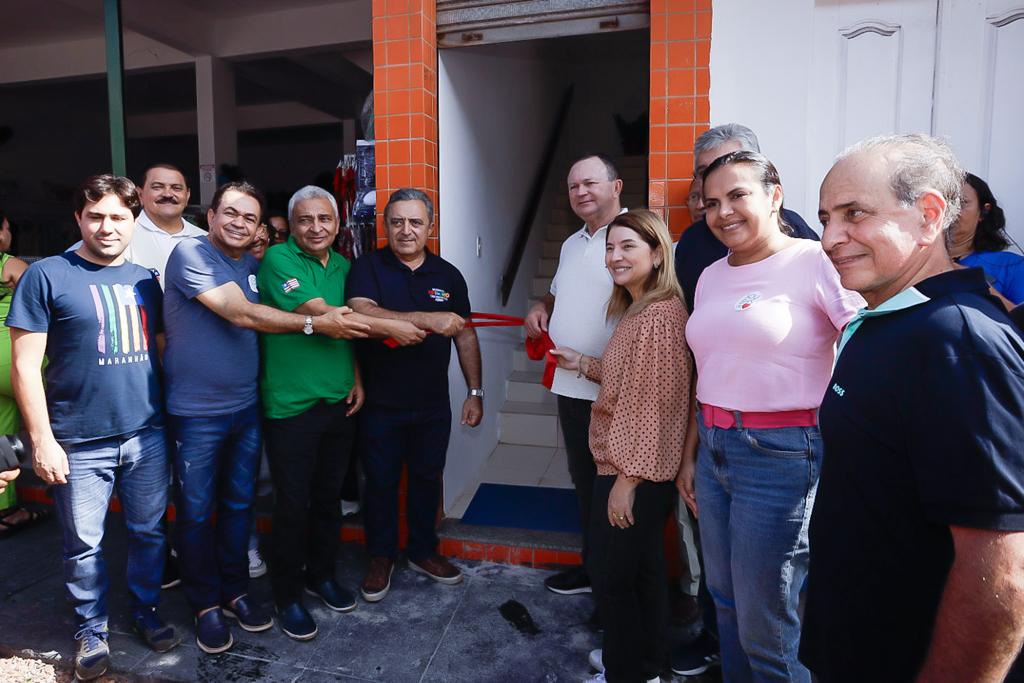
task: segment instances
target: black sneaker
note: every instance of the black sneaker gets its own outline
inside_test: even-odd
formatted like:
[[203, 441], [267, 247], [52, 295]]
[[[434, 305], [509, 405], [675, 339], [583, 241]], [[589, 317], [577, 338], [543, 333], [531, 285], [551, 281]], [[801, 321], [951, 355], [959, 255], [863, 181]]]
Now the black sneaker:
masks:
[[308, 585], [305, 589], [306, 593], [319, 598], [329, 609], [339, 612], [350, 612], [356, 608], [356, 600], [353, 594], [340, 586], [332, 578], [313, 585]]
[[226, 617], [236, 620], [241, 628], [249, 632], [260, 632], [270, 629], [274, 623], [273, 617], [261, 606], [249, 600], [248, 595], [242, 595], [237, 598], [227, 605], [222, 607], [222, 612]]
[[709, 668], [720, 664], [720, 654], [718, 641], [706, 631], [702, 631], [700, 635], [692, 642], [679, 646], [671, 654], [671, 666], [673, 673], [683, 676], [695, 676], [706, 672]]
[[216, 654], [227, 651], [233, 646], [233, 637], [227, 624], [224, 619], [222, 610], [218, 607], [207, 611], [200, 616], [196, 616], [196, 641], [199, 648], [209, 654]]
[[312, 639], [316, 636], [318, 631], [315, 621], [303, 605], [296, 601], [278, 609], [278, 622], [282, 630], [288, 637], [301, 641], [307, 641]]
[[177, 562], [177, 555], [173, 549], [168, 546], [168, 551], [166, 557], [161, 585], [161, 589], [167, 589], [175, 587], [181, 584], [181, 580]]
[[582, 566], [576, 566], [548, 577], [544, 582], [546, 588], [556, 593], [564, 595], [572, 595], [592, 592], [591, 582], [585, 570]]
[[76, 679], [80, 681], [87, 681], [95, 679], [103, 675], [109, 667], [109, 647], [107, 642], [108, 634], [106, 629], [84, 628], [74, 635], [78, 643], [74, 661], [74, 670]]
[[138, 610], [134, 616], [134, 628], [147, 645], [156, 652], [165, 652], [177, 646], [181, 640], [174, 627], [163, 621], [157, 613], [155, 606]]

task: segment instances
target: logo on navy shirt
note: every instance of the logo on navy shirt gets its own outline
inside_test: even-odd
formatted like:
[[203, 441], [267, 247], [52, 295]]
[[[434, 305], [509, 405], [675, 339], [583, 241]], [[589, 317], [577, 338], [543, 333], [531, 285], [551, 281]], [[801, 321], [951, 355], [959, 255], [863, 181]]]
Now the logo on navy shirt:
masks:
[[748, 294], [739, 299], [735, 305], [735, 311], [744, 311], [749, 309], [756, 302], [761, 299], [762, 295], [760, 292], [756, 291]]
[[845, 388], [841, 387], [838, 383], [834, 383], [831, 388], [838, 396], [843, 397], [845, 394]]
[[436, 302], [443, 303], [450, 299], [450, 293], [440, 288], [431, 288], [426, 292], [430, 298]]

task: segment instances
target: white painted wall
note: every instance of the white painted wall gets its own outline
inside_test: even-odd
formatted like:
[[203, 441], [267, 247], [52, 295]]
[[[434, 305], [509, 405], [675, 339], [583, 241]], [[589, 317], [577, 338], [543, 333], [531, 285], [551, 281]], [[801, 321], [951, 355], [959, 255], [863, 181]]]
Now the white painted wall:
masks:
[[[537, 259], [548, 203], [540, 197], [539, 223], [524, 257], [508, 307], [501, 307], [499, 285], [514, 234], [555, 113], [553, 104], [559, 96], [559, 79], [547, 64], [537, 44], [513, 43], [483, 48], [442, 50], [439, 55], [439, 135], [441, 255], [459, 268], [468, 283], [473, 310], [522, 315], [528, 306], [530, 278]], [[445, 476], [445, 507], [450, 506], [468, 485], [498, 441], [497, 412], [504, 400], [506, 379], [512, 368], [512, 350], [521, 344], [521, 328], [481, 328], [479, 332], [484, 366], [485, 415], [481, 425], [473, 430], [458, 424], [466, 387], [454, 353], [450, 373], [453, 425]], [[476, 257], [476, 237], [482, 240], [482, 254]]]
[[[1024, 50], [1024, 7], [1019, 0], [792, 0], [782, 3], [766, 3], [755, 0], [715, 2], [711, 54], [711, 117], [713, 126], [735, 120], [756, 130], [763, 150], [778, 166], [786, 193], [786, 204], [810, 220], [817, 212], [817, 189], [835, 154], [861, 137], [881, 133], [921, 131], [948, 138], [964, 166], [988, 180], [1008, 216], [1008, 232], [1019, 242], [1024, 243], [1024, 196], [1017, 190], [1024, 182], [1024, 142], [1018, 123], [1024, 100], [1019, 83]], [[869, 24], [876, 28], [861, 33], [855, 28]]]

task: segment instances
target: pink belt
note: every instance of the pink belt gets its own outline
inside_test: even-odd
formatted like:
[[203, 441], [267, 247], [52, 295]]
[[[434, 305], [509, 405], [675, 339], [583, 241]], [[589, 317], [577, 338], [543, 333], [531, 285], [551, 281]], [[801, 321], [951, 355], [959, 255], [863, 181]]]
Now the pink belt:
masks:
[[736, 427], [743, 428], [761, 429], [791, 427], [807, 427], [818, 426], [818, 411], [814, 409], [807, 409], [777, 412], [752, 412], [730, 411], [712, 405], [702, 404], [701, 409], [705, 426], [727, 429]]

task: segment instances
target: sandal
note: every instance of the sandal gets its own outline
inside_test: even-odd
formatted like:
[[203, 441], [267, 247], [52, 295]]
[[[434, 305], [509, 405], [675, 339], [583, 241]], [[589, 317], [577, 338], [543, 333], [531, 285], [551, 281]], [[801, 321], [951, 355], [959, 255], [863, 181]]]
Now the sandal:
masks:
[[[45, 521], [51, 517], [52, 513], [49, 508], [28, 508], [21, 505], [17, 505], [7, 510], [0, 518], [0, 539], [5, 539], [39, 522]], [[28, 514], [26, 517], [16, 522], [7, 521], [21, 510]]]

